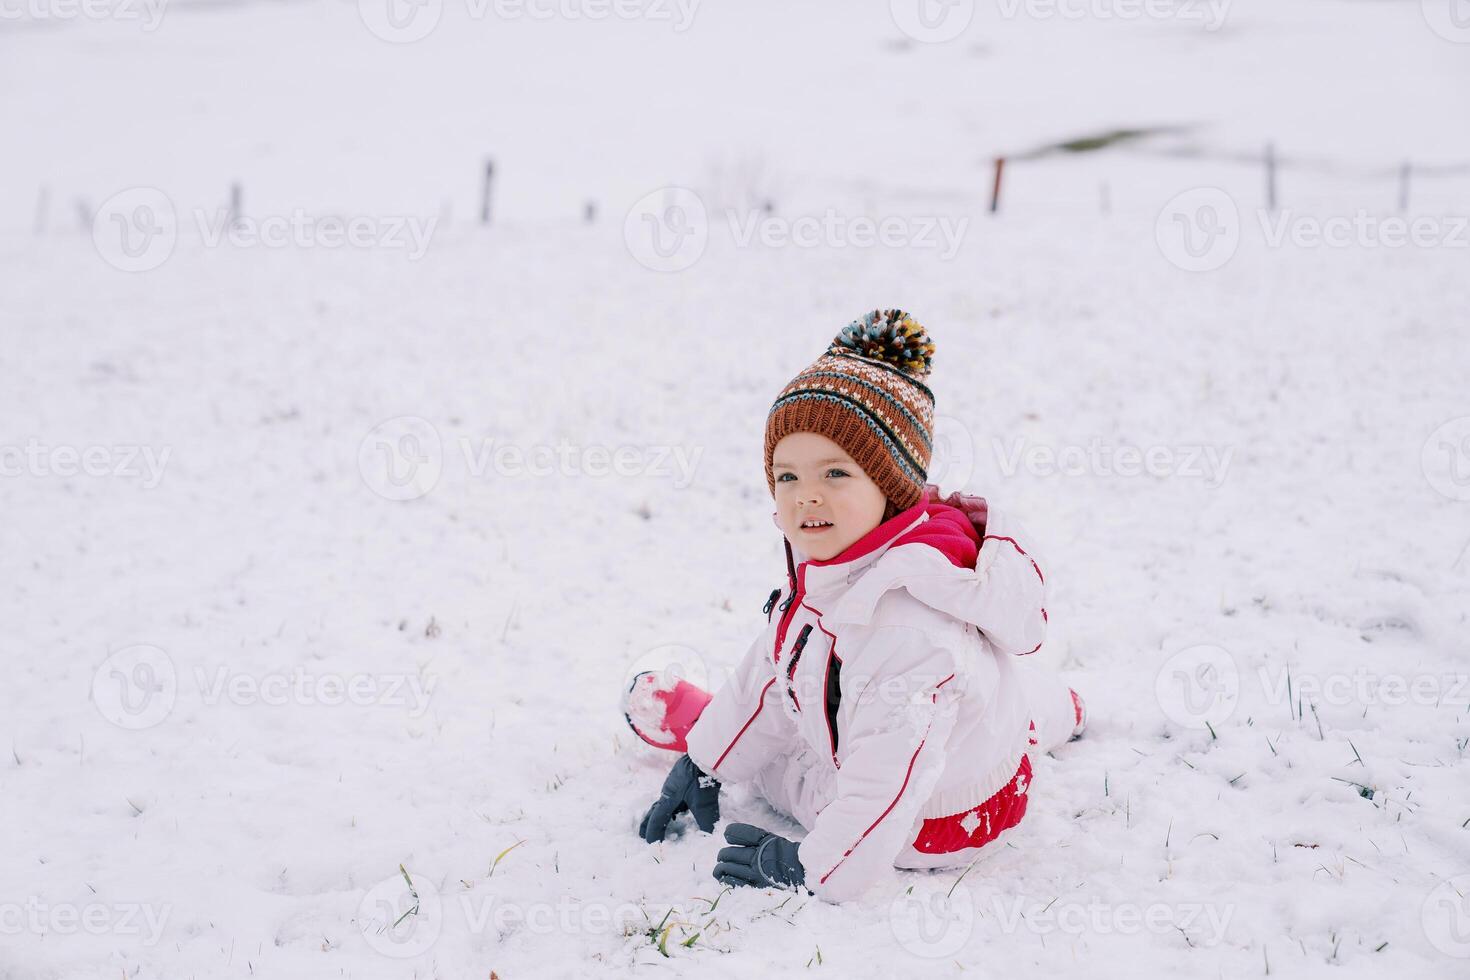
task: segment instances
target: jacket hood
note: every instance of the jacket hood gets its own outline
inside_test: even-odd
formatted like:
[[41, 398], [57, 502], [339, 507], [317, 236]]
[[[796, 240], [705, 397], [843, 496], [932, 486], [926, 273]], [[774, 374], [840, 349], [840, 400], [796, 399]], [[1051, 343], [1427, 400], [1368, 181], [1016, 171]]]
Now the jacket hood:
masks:
[[1018, 654], [1032, 653], [1040, 644], [1045, 628], [1045, 582], [1039, 566], [982, 501], [975, 499], [974, 517], [956, 507], [928, 499], [878, 526], [842, 553], [824, 562], [799, 557], [793, 572], [812, 606], [831, 622], [870, 623], [879, 600], [890, 590], [904, 589], [926, 606], [980, 629], [999, 649]]

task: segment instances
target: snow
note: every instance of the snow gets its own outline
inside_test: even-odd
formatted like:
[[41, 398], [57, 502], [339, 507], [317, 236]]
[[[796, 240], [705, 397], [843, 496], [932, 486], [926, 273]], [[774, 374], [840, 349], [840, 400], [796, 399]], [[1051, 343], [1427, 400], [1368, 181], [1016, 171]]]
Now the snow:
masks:
[[[1452, 228], [1470, 193], [1462, 99], [1470, 48], [1434, 35], [1416, 4], [1236, 3], [1218, 32], [1171, 22], [997, 18], [987, 5], [961, 39], [938, 46], [905, 41], [881, 5], [837, 17], [813, 4], [700, 5], [687, 32], [645, 22], [467, 22], [461, 5], [422, 43], [390, 46], [367, 33], [352, 4], [179, 4], [149, 33], [114, 22], [0, 23], [6, 145], [0, 227], [3, 656], [16, 676], [4, 689], [0, 978], [505, 977], [648, 973], [704, 977], [825, 970], [839, 976], [1463, 976], [1470, 953], [1470, 728], [1467, 257]], [[709, 874], [722, 839], [691, 831], [649, 848], [633, 832], [673, 758], [636, 741], [618, 710], [627, 677], [658, 662], [716, 684], [765, 622], [759, 608], [785, 571], [759, 461], [769, 399], [853, 315], [893, 303], [913, 310], [938, 341], [939, 481], [1017, 510], [1045, 545], [1053, 631], [1042, 652], [1088, 700], [1087, 735], [1036, 762], [1026, 821], [969, 871], [900, 872], [849, 906], [750, 890], [723, 894]], [[192, 215], [221, 208], [238, 178], [248, 215], [436, 218], [426, 251], [302, 245], [208, 244]], [[1272, 244], [1255, 154], [1272, 139], [1283, 153], [1280, 197], [1297, 222], [1392, 216], [1398, 162], [1423, 161], [1410, 212], [1437, 220], [1440, 246]], [[170, 255], [147, 272], [120, 272], [73, 214], [130, 187], [160, 188], [181, 226]], [[703, 253], [675, 273], [645, 269], [624, 240], [627, 209], [664, 184], [695, 188], [712, 216]], [[1118, 125], [1193, 123], [1198, 158], [1126, 150], [1012, 163], [1001, 215], [985, 214], [989, 157]], [[1237, 232], [1194, 273], [1160, 213], [1172, 199], [1211, 187], [1239, 210]], [[741, 245], [723, 207], [770, 191], [784, 216], [845, 219], [835, 244]], [[855, 219], [964, 221], [957, 251], [855, 245]], [[722, 817], [799, 834], [744, 788], [729, 788]], [[498, 161], [497, 225], [475, 227], [476, 179], [487, 151]], [[50, 190], [44, 235], [31, 229], [40, 185]], [[586, 198], [601, 204], [596, 225], [575, 224]]]

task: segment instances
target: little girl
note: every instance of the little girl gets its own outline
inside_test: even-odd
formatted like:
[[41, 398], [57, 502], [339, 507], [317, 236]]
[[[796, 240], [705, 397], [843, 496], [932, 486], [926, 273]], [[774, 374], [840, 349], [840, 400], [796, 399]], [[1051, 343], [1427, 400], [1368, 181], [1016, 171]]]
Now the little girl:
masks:
[[844, 328], [825, 353], [784, 388], [767, 415], [764, 468], [786, 544], [788, 580], [763, 607], [769, 621], [726, 684], [711, 696], [683, 679], [670, 684], [652, 672], [638, 675], [626, 700], [628, 722], [645, 741], [683, 753], [638, 829], [646, 842], [662, 841], [672, 817], [689, 809], [701, 831], [714, 831], [721, 783], [747, 783], [808, 831], [799, 843], [746, 824], [728, 825], [713, 875], [731, 885], [803, 887], [832, 903], [856, 898], [894, 869], [965, 866], [1023, 818], [1032, 771], [1029, 753], [1048, 751], [1082, 732], [1085, 714], [1080, 698], [1051, 673], [1014, 660], [1039, 649], [1046, 629], [1045, 578], [1022, 531], [979, 498], [954, 494], [942, 500], [925, 478], [931, 455], [935, 397], [925, 384], [935, 347], [921, 326], [902, 310], [877, 310]]

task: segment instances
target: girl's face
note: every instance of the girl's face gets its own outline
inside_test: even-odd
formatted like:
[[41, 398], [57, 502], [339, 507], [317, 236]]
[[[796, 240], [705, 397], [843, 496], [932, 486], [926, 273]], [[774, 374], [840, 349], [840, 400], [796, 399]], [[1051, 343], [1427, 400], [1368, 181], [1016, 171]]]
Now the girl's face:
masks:
[[813, 559], [822, 561], [836, 556], [879, 524], [887, 504], [884, 494], [842, 448], [822, 435], [799, 431], [780, 439], [772, 454], [778, 524], [789, 540]]

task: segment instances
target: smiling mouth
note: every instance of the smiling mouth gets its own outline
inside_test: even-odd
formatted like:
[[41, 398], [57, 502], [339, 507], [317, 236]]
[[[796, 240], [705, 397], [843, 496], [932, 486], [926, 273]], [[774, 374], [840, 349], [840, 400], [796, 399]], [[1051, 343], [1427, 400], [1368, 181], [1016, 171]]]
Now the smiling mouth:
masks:
[[834, 526], [832, 522], [821, 520], [813, 519], [801, 522], [800, 529], [805, 532], [818, 532], [828, 530]]

